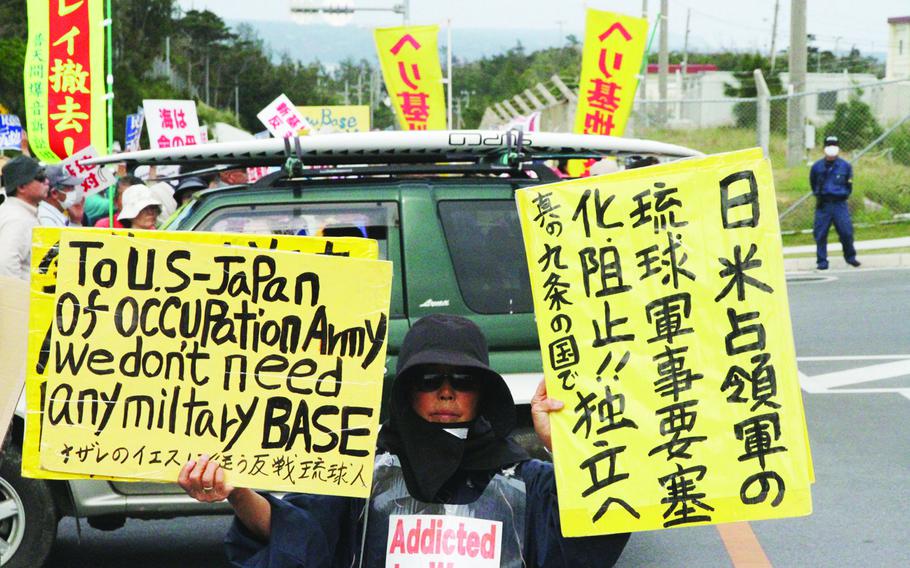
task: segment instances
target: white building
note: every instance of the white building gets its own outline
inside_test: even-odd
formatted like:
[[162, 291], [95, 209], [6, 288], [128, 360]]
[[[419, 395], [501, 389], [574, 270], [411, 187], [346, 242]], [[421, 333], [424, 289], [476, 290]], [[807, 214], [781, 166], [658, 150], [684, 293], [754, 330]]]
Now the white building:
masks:
[[910, 16], [888, 18], [889, 33], [888, 51], [886, 65], [886, 80], [895, 79], [910, 78]]

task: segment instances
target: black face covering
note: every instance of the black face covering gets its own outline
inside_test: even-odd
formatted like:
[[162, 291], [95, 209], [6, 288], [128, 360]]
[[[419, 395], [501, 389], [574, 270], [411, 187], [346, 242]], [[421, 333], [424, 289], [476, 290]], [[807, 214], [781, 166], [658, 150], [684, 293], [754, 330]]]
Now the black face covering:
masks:
[[[390, 419], [383, 424], [378, 443], [381, 450], [390, 451], [399, 457], [408, 490], [414, 498], [427, 502], [445, 502], [450, 494], [446, 485], [467, 478], [486, 483], [494, 472], [529, 458], [526, 452], [506, 437], [516, 425], [514, 402], [502, 377], [488, 366], [486, 343], [479, 329], [470, 321], [457, 316], [431, 315], [416, 322], [405, 338], [399, 356], [398, 369], [390, 399]], [[410, 380], [421, 373], [424, 367], [431, 364], [458, 367], [459, 371], [474, 374], [480, 385], [477, 418], [470, 423], [429, 423], [412, 409]], [[468, 428], [467, 438], [462, 439], [445, 429]]]

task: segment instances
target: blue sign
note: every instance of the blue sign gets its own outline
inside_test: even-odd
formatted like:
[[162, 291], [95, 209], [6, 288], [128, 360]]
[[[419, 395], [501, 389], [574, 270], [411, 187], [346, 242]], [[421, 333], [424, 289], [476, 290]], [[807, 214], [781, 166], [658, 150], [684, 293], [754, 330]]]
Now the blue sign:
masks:
[[0, 149], [5, 150], [21, 150], [22, 134], [22, 129], [20, 120], [17, 115], [4, 114], [0, 114]]
[[126, 120], [125, 151], [129, 152], [139, 150], [140, 144], [140, 138], [144, 122], [144, 114], [141, 108], [138, 113], [127, 115]]

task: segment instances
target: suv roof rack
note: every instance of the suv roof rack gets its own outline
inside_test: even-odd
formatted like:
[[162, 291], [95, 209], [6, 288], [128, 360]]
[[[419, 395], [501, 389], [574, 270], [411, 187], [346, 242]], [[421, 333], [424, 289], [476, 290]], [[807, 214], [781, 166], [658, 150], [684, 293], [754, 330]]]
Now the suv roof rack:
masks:
[[651, 155], [681, 158], [702, 155], [697, 151], [681, 146], [646, 140], [605, 136], [539, 132], [459, 130], [455, 131], [388, 132], [345, 133], [296, 137], [289, 139], [271, 139], [205, 144], [175, 148], [137, 151], [93, 158], [82, 163], [89, 165], [125, 162], [129, 165], [178, 165], [196, 168], [227, 164], [237, 167], [266, 166], [284, 166], [290, 157], [302, 165], [330, 165], [426, 164], [454, 162], [507, 164], [515, 166], [523, 162], [560, 158]]
[[485, 177], [507, 175], [513, 178], [539, 179], [545, 181], [559, 181], [551, 169], [542, 164], [532, 163], [523, 163], [519, 165], [456, 163], [447, 164], [399, 164], [317, 168], [313, 169], [295, 169], [292, 173], [284, 170], [262, 177], [251, 185], [255, 187], [266, 187], [288, 182], [328, 178], [340, 179], [347, 178], [385, 177], [418, 176], [440, 176]]

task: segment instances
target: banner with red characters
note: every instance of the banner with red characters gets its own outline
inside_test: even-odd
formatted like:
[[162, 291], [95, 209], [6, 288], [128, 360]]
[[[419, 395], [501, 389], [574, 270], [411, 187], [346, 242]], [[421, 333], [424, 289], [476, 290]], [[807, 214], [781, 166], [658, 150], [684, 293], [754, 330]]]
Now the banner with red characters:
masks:
[[45, 162], [56, 163], [85, 147], [107, 148], [105, 92], [103, 5], [102, 0], [27, 0], [29, 38], [23, 71], [28, 136], [34, 155]]

